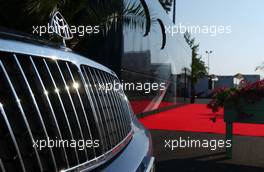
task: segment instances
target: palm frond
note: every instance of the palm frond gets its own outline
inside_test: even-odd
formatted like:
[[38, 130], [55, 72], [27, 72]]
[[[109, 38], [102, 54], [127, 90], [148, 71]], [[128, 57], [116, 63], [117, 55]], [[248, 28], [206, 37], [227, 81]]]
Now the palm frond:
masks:
[[255, 70], [258, 71], [264, 71], [264, 63], [263, 61], [262, 65], [257, 66]]
[[170, 12], [173, 4], [173, 0], [159, 0], [160, 3], [164, 9], [167, 13]]

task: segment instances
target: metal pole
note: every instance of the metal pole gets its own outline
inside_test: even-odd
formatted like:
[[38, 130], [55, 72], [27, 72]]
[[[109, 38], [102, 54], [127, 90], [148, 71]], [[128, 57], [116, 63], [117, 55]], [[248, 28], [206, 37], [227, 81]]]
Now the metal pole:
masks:
[[210, 53], [208, 53], [208, 75], [210, 75]]
[[208, 56], [208, 77], [210, 74], [210, 53], [211, 55], [213, 51], [206, 51], [206, 53]]
[[176, 0], [174, 0], [173, 7], [173, 23], [176, 24]]
[[187, 68], [184, 68], [184, 103], [186, 101], [187, 91]]

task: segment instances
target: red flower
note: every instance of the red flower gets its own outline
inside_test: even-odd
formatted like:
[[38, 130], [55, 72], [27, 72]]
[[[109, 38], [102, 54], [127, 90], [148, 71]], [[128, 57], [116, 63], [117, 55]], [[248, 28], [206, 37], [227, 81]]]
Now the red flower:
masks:
[[224, 105], [230, 106], [234, 106], [238, 104], [241, 100], [245, 101], [249, 103], [254, 103], [260, 101], [264, 96], [264, 79], [253, 83], [249, 83], [243, 82], [240, 88], [225, 88], [227, 87], [216, 88], [212, 93], [212, 99], [207, 106], [208, 108], [212, 109], [213, 112], [217, 112], [220, 108], [226, 106]]

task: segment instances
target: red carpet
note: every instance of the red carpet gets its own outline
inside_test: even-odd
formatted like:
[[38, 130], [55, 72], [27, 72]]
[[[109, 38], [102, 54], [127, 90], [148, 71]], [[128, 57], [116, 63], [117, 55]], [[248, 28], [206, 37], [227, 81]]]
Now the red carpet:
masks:
[[[225, 124], [223, 120], [223, 110], [216, 115], [216, 122], [213, 122], [210, 118], [214, 117], [214, 116], [210, 109], [207, 108], [205, 104], [194, 104], [190, 105], [187, 105], [179, 107], [150, 116], [140, 119], [141, 122], [149, 129], [167, 130], [182, 131], [199, 132], [225, 134]], [[240, 135], [253, 136], [264, 136], [264, 125], [256, 124], [244, 124], [234, 123], [234, 134]]]

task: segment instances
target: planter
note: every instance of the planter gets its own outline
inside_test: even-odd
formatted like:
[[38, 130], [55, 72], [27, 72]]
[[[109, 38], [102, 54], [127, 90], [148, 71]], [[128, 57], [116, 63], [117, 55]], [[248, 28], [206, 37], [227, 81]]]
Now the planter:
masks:
[[[226, 140], [231, 140], [233, 146], [233, 140], [232, 142], [233, 134], [233, 124], [234, 122], [239, 123], [247, 123], [260, 124], [264, 124], [264, 101], [262, 98], [262, 100], [253, 104], [254, 103], [244, 103], [246, 102], [241, 103], [239, 107], [232, 107], [224, 106], [224, 120], [226, 123]], [[228, 148], [227, 148], [226, 152], [228, 158], [232, 158], [232, 147]]]
[[224, 118], [225, 122], [233, 122], [246, 123], [250, 123], [263, 124], [264, 122], [264, 100], [262, 100], [253, 104], [249, 103], [241, 103], [239, 110], [236, 108], [224, 106]]
[[[214, 113], [217, 112], [222, 108], [224, 108], [224, 120], [226, 123], [226, 138], [232, 142], [233, 134], [233, 122], [243, 123], [264, 124], [264, 80], [261, 80], [253, 83], [246, 83], [245, 81], [240, 83], [239, 87], [233, 88], [228, 88], [224, 87], [215, 89], [212, 94], [213, 94], [212, 99], [206, 107], [210, 108]], [[232, 147], [227, 148], [227, 157], [232, 158]]]

